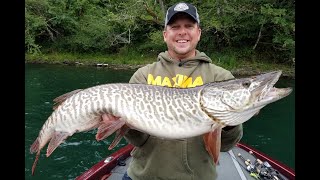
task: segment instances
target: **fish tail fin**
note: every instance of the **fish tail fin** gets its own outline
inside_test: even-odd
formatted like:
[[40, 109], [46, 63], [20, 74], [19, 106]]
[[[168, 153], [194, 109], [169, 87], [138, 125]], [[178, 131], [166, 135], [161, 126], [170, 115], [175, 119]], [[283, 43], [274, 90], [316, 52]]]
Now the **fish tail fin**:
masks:
[[39, 149], [39, 143], [40, 145], [39, 140], [39, 138], [37, 138], [31, 146], [30, 149], [30, 153], [32, 153], [32, 154], [36, 152], [37, 152], [36, 157], [33, 164], [32, 169], [32, 175], [34, 175], [34, 170], [35, 172], [36, 165], [38, 161], [41, 149]]
[[49, 143], [47, 150], [46, 156], [49, 157], [54, 150], [69, 136], [71, 136], [71, 134], [66, 132], [62, 132], [56, 131], [53, 136]]
[[217, 164], [218, 162], [220, 152], [221, 144], [221, 135], [222, 127], [217, 127], [212, 131], [203, 135], [203, 139], [204, 141], [205, 147], [208, 152], [213, 159], [214, 163]]
[[108, 114], [103, 114], [102, 116], [102, 120], [98, 128], [98, 130], [96, 136], [96, 140], [99, 141], [107, 137], [112, 134], [119, 129], [125, 124], [125, 121], [119, 120], [119, 117], [116, 117], [112, 115]]
[[35, 160], [32, 167], [32, 176], [33, 176], [35, 171], [36, 165], [38, 161], [40, 154], [40, 150], [37, 151], [39, 152], [37, 152]]
[[120, 141], [126, 132], [129, 131], [130, 128], [126, 125], [123, 125], [121, 128], [116, 131], [116, 135], [113, 141], [108, 148], [110, 150], [114, 148]]

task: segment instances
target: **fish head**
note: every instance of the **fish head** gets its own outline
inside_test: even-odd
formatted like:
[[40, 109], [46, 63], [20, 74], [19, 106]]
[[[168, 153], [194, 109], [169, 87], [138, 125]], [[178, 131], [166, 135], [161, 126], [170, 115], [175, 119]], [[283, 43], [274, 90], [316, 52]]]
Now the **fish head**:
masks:
[[233, 118], [237, 118], [238, 119], [236, 124], [239, 124], [251, 118], [255, 114], [262, 108], [268, 104], [274, 102], [287, 96], [292, 92], [292, 88], [278, 88], [274, 87], [282, 73], [282, 71], [274, 71], [259, 75], [253, 76], [246, 78], [242, 78], [216, 83], [212, 83], [203, 89], [202, 96], [202, 103], [203, 107], [207, 113], [216, 118], [220, 120], [229, 120]]
[[247, 89], [247, 90], [250, 94], [250, 96], [247, 104], [246, 105], [247, 108], [251, 108], [258, 107], [262, 106], [263, 107], [266, 105], [281, 99], [287, 96], [292, 92], [292, 88], [288, 87], [289, 88], [276, 88], [275, 85], [279, 79], [282, 73], [282, 71], [275, 71], [267, 73], [256, 76], [253, 76], [249, 78], [249, 80], [244, 81], [243, 84], [244, 88], [246, 85]]

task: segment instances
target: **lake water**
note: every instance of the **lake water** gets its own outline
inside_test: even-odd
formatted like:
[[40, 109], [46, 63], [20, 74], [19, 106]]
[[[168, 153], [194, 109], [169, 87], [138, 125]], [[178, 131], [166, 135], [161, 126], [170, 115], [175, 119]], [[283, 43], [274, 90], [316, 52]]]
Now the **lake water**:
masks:
[[[30, 154], [29, 150], [30, 146], [36, 138], [43, 124], [47, 118], [52, 112], [53, 99], [63, 94], [71, 91], [77, 89], [85, 88], [100, 84], [118, 82], [128, 82], [135, 70], [115, 70], [104, 68], [58, 65], [32, 64], [26, 64], [25, 69], [25, 179], [40, 180], [73, 179], [88, 169], [93, 165], [118, 149], [126, 145], [124, 138], [112, 151], [107, 150], [108, 145], [112, 142], [113, 136], [103, 141], [97, 142], [95, 139], [96, 130], [87, 132], [77, 133], [70, 137], [63, 143], [47, 158], [45, 155], [45, 147], [41, 152], [34, 176], [31, 176], [31, 168], [36, 154]], [[294, 169], [295, 169], [295, 90], [288, 97], [267, 106], [260, 111], [259, 115], [244, 123], [244, 135], [241, 141], [253, 147], [285, 164]], [[291, 87], [295, 88], [295, 80], [281, 79], [275, 87]]]

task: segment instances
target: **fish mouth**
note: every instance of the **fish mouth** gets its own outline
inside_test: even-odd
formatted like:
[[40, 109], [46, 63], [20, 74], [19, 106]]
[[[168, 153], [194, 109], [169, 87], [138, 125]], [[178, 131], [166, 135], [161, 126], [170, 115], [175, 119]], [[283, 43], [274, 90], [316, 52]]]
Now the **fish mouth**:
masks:
[[271, 72], [252, 77], [251, 88], [252, 99], [255, 103], [256, 105], [260, 104], [262, 105], [270, 103], [278, 100], [287, 96], [292, 92], [292, 88], [278, 88], [274, 87], [277, 82], [279, 79], [282, 73], [282, 71], [273, 71]]
[[293, 91], [292, 88], [288, 87], [290, 88], [277, 88], [273, 87], [273, 89], [272, 87], [266, 95], [266, 97], [274, 97], [278, 96], [282, 98], [283, 97], [287, 96]]
[[279, 79], [282, 73], [282, 71], [271, 71], [273, 72], [266, 73], [256, 76], [252, 77], [252, 81], [254, 81], [251, 83], [257, 83], [259, 85], [257, 89], [256, 87], [256, 90], [259, 90], [259, 86], [260, 88], [263, 87], [269, 87], [269, 88], [274, 86]]

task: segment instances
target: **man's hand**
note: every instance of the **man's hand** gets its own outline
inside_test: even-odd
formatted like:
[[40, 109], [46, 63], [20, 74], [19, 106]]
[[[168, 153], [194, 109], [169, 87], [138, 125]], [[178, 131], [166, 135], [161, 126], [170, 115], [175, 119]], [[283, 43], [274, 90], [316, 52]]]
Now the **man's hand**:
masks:
[[235, 127], [237, 126], [227, 126], [223, 128], [224, 131], [228, 131], [234, 128]]

